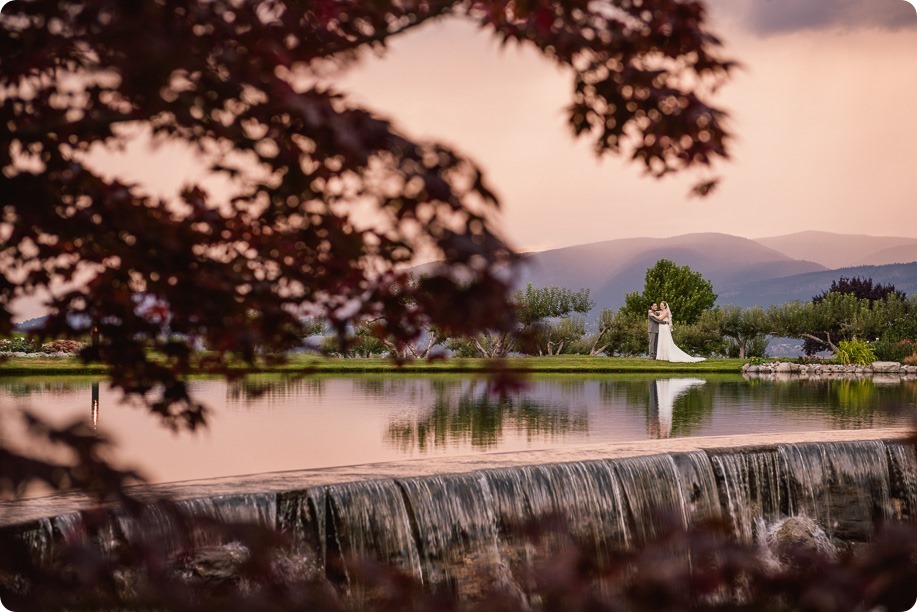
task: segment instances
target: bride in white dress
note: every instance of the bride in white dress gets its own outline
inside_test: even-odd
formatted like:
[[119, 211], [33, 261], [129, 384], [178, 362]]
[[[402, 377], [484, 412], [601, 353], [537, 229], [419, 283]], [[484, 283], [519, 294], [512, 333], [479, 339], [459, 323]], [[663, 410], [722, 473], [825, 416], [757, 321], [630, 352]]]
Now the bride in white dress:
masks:
[[694, 357], [689, 355], [680, 349], [674, 342], [672, 335], [672, 313], [667, 303], [663, 301], [659, 304], [662, 308], [659, 318], [668, 324], [663, 325], [659, 325], [657, 350], [656, 359], [663, 361], [683, 363], [692, 363], [706, 360], [701, 357]]

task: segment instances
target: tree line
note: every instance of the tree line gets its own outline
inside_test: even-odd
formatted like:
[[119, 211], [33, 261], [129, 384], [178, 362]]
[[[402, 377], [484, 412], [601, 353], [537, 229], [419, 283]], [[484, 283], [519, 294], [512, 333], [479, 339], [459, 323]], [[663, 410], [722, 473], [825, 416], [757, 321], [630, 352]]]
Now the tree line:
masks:
[[344, 356], [380, 356], [388, 354], [403, 358], [427, 358], [440, 352], [455, 356], [494, 358], [512, 354], [535, 355], [585, 355], [638, 356], [646, 353], [646, 312], [653, 303], [665, 299], [675, 313], [674, 338], [679, 345], [692, 352], [713, 357], [751, 358], [764, 356], [771, 337], [784, 337], [802, 340], [802, 350], [809, 356], [828, 351], [837, 355], [843, 342], [866, 341], [877, 359], [903, 361], [917, 352], [917, 294], [908, 296], [889, 285], [875, 283], [870, 279], [841, 277], [809, 301], [796, 301], [768, 307], [714, 306], [717, 298], [710, 281], [689, 268], [663, 258], [647, 271], [643, 290], [626, 295], [624, 307], [602, 309], [588, 320], [596, 305], [588, 289], [528, 286], [514, 292], [511, 301], [516, 310], [518, 323], [511, 330], [483, 331], [472, 336], [450, 337], [432, 326], [419, 336], [419, 341], [398, 345], [384, 337], [384, 326], [376, 319], [369, 319], [352, 328], [343, 345], [330, 336], [320, 343], [325, 351]]

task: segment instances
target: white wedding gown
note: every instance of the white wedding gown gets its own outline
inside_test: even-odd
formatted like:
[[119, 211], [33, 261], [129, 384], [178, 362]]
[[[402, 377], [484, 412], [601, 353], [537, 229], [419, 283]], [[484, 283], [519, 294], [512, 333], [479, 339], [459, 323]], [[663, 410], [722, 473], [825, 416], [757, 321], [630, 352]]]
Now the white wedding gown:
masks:
[[704, 361], [706, 358], [698, 357], [694, 357], [681, 350], [674, 342], [672, 335], [672, 317], [668, 314], [667, 319], [668, 325], [659, 325], [656, 360], [681, 363], [692, 363]]

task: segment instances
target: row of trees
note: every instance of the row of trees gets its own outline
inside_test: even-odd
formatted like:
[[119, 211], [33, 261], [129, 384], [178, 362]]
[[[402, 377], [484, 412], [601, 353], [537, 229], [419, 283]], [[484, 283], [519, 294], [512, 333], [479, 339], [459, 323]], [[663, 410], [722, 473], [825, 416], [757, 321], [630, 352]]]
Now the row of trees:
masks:
[[[427, 358], [439, 348], [464, 357], [501, 357], [511, 353], [534, 355], [572, 354], [630, 356], [646, 353], [646, 311], [664, 295], [677, 318], [673, 331], [677, 343], [690, 351], [704, 355], [746, 358], [765, 355], [769, 335], [804, 340], [803, 349], [809, 356], [824, 351], [838, 352], [838, 343], [855, 339], [870, 341], [879, 359], [901, 360], [914, 353], [917, 334], [917, 295], [908, 297], [890, 285], [874, 284], [871, 279], [842, 278], [808, 302], [797, 301], [767, 308], [728, 305], [713, 307], [717, 297], [710, 282], [688, 267], [663, 259], [647, 271], [644, 290], [627, 295], [623, 308], [601, 310], [593, 321], [586, 320], [595, 305], [587, 289], [575, 290], [557, 287], [536, 288], [530, 285], [512, 295], [519, 322], [512, 330], [452, 338], [431, 327], [418, 345], [396, 345], [386, 340], [378, 320], [369, 320], [355, 328], [341, 354], [360, 356], [394, 354], [400, 357]], [[323, 348], [336, 352], [329, 338]]]

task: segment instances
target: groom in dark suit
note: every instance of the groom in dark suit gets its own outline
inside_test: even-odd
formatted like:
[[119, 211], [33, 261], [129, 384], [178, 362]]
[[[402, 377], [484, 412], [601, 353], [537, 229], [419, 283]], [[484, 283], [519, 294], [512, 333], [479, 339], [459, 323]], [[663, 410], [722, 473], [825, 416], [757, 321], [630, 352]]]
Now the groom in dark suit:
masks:
[[650, 359], [656, 359], [658, 340], [658, 330], [660, 324], [667, 324], [662, 320], [658, 318], [657, 319], [658, 307], [657, 303], [653, 303], [650, 310], [648, 312], [648, 354]]

